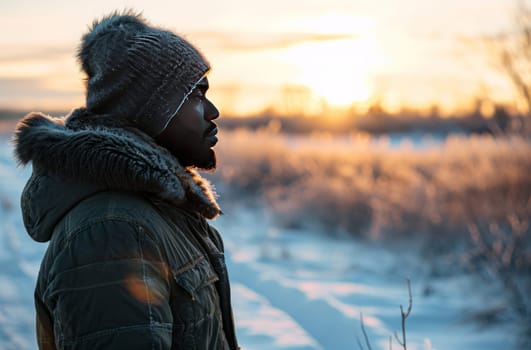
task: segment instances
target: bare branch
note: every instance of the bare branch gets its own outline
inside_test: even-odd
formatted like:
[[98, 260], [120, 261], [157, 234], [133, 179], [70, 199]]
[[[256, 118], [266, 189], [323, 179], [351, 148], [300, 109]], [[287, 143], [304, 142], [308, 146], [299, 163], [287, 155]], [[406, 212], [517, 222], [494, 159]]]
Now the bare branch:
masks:
[[400, 345], [403, 347], [404, 347], [404, 345], [399, 338], [397, 333], [395, 330], [394, 335], [396, 340], [399, 344]]
[[404, 312], [403, 305], [400, 305], [402, 324], [402, 339], [399, 338], [397, 332], [394, 333], [396, 341], [397, 341], [399, 345], [401, 345], [404, 350], [407, 350], [406, 333], [406, 320], [410, 314], [410, 313], [412, 309], [413, 300], [412, 296], [410, 279], [408, 278], [405, 280], [407, 281], [409, 298], [409, 304], [406, 312]]
[[522, 73], [518, 71], [515, 65], [514, 61], [514, 57], [506, 49], [501, 52], [501, 63], [507, 74], [511, 80], [514, 86], [524, 99], [527, 106], [528, 114], [531, 109], [531, 94], [529, 90], [529, 84], [525, 82], [523, 78]]
[[[368, 350], [372, 350], [372, 348], [369, 341], [368, 336], [365, 329], [364, 324], [363, 318], [363, 314], [360, 311], [360, 320], [362, 332], [363, 333]], [[361, 343], [360, 344], [361, 346]]]
[[408, 290], [409, 298], [409, 304], [407, 312], [404, 316], [404, 320], [408, 317], [412, 309], [413, 298], [412, 297], [411, 284], [409, 276], [407, 279]]

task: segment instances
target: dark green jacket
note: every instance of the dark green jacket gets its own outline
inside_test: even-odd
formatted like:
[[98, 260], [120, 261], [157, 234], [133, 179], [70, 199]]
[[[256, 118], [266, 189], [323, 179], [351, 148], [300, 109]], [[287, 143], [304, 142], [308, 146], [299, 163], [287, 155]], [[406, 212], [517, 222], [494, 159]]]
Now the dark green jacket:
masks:
[[204, 219], [216, 217], [220, 212], [208, 183], [192, 170], [181, 167], [176, 159], [139, 131], [102, 125], [76, 127], [76, 116], [58, 120], [39, 114], [30, 114], [18, 125], [15, 137], [15, 153], [21, 163], [33, 162], [33, 173], [24, 190], [21, 201], [24, 220], [28, 232], [35, 240], [49, 243], [39, 274], [35, 293], [38, 344], [41, 349], [235, 349], [237, 345], [230, 301], [229, 281], [224, 260], [222, 238]]

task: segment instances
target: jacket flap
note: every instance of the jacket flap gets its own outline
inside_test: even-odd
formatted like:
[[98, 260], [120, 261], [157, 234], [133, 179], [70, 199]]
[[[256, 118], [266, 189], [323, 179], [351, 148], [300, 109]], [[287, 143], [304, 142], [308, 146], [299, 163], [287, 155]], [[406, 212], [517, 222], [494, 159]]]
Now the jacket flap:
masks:
[[218, 276], [214, 271], [205, 257], [201, 256], [188, 264], [184, 267], [176, 271], [173, 271], [174, 279], [178, 285], [186, 291], [194, 300], [196, 297], [196, 291], [219, 280]]

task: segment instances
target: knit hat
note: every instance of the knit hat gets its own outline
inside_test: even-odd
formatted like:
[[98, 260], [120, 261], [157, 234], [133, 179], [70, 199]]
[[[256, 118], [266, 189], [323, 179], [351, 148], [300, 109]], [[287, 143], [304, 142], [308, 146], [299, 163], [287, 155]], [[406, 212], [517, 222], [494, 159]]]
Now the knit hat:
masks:
[[201, 53], [187, 41], [173, 32], [152, 26], [141, 16], [130, 11], [122, 14], [116, 13], [94, 22], [88, 33], [83, 36], [78, 55], [83, 71], [87, 74], [86, 108], [91, 113], [119, 119], [140, 129], [152, 137], [156, 137], [165, 129], [199, 81], [208, 73], [210, 66]]

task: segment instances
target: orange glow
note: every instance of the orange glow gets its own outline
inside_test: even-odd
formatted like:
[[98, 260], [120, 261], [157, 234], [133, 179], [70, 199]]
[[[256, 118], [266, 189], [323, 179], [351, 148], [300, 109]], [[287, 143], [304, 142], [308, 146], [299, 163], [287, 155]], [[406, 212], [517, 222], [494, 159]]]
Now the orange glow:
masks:
[[[352, 105], [359, 111], [377, 100], [386, 110], [397, 111], [403, 108], [427, 109], [434, 105], [447, 112], [466, 109], [477, 98], [487, 97], [498, 103], [520, 106], [520, 102], [508, 78], [493, 68], [486, 52], [475, 44], [474, 38], [505, 32], [513, 23], [511, 1], [495, 0], [477, 16], [477, 8], [464, 2], [429, 3], [417, 0], [402, 4], [387, 0], [377, 4], [369, 2], [362, 6], [340, 0], [322, 2], [305, 2], [304, 6], [279, 0], [250, 5], [240, 0], [235, 0], [231, 6], [208, 0], [200, 3], [188, 3], [185, 12], [181, 6], [161, 0], [152, 0], [134, 5], [153, 23], [183, 34], [201, 49], [212, 64], [211, 95], [224, 113], [246, 116], [270, 110], [289, 115], [320, 115], [324, 113], [347, 111]], [[3, 2], [0, 7], [0, 108], [29, 109], [50, 108], [68, 110], [84, 103], [83, 83], [75, 57], [75, 51], [81, 37], [92, 20], [116, 9], [112, 1], [94, 0], [85, 4], [66, 5], [60, 2], [47, 3], [30, 0], [21, 2]], [[47, 25], [31, 31], [41, 18], [48, 18]], [[72, 13], [66, 19], [59, 14], [65, 11]], [[476, 21], [456, 20], [456, 12], [461, 19], [472, 18]], [[301, 93], [284, 92], [297, 87]], [[470, 38], [465, 44], [455, 37]]]
[[286, 50], [285, 58], [297, 65], [298, 75], [298, 83], [308, 87], [320, 98], [324, 98], [327, 103], [336, 107], [344, 107], [360, 102], [364, 102], [372, 96], [373, 92], [370, 79], [371, 72], [381, 61], [381, 57], [378, 53], [377, 43], [372, 32], [372, 21], [367, 18], [350, 16], [328, 15], [319, 18], [312, 22], [312, 29], [320, 33], [332, 34], [333, 33], [346, 36], [340, 39], [300, 44]]
[[143, 303], [160, 304], [162, 301], [162, 297], [153, 284], [155, 282], [151, 279], [144, 280], [138, 276], [134, 275], [126, 277], [125, 284], [126, 288], [128, 291], [134, 298]]
[[[295, 49], [296, 55], [300, 55], [302, 64], [300, 65], [301, 73], [300, 79], [302, 84], [308, 86], [315, 93], [319, 96], [325, 98], [328, 103], [335, 106], [347, 106], [357, 102], [362, 102], [368, 99], [371, 95], [371, 88], [369, 84], [367, 73], [367, 66], [364, 55], [364, 51], [356, 41], [352, 40], [341, 40], [341, 41], [313, 44]], [[320, 55], [308, 60], [303, 60], [303, 57], [307, 57], [317, 52]]]

